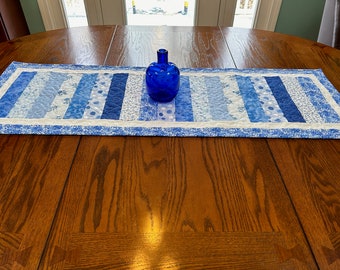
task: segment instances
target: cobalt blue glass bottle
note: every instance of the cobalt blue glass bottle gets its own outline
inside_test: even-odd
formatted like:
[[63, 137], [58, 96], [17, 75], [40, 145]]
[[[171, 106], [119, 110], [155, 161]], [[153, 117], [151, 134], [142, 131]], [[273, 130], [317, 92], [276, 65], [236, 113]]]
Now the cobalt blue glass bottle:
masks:
[[146, 71], [146, 81], [147, 91], [150, 97], [154, 100], [158, 102], [170, 102], [177, 94], [179, 90], [180, 72], [177, 66], [173, 63], [168, 61], [168, 51], [165, 49], [159, 49], [157, 52], [157, 61], [150, 64]]

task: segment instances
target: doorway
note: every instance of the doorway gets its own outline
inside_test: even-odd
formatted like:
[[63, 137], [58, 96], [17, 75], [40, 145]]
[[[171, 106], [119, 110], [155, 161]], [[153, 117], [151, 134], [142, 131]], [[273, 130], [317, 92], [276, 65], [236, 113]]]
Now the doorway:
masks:
[[[182, 7], [178, 6], [175, 10], [185, 18], [190, 18], [190, 26], [194, 20], [193, 25], [212, 26], [234, 26], [234, 20], [237, 27], [237, 18], [242, 18], [237, 13], [237, 7], [249, 5], [245, 2], [251, 3], [251, 0], [192, 0], [188, 1], [188, 12], [186, 17], [185, 1], [178, 0], [178, 5], [182, 5]], [[138, 8], [142, 7], [141, 2], [147, 2], [152, 0], [119, 0], [115, 1], [109, 0], [69, 0], [72, 1], [80, 1], [84, 3], [88, 25], [128, 24], [128, 12], [133, 13], [134, 5], [136, 9], [136, 14], [138, 14]], [[252, 27], [265, 30], [274, 30], [282, 2], [282, 0], [253, 0], [250, 10], [253, 12], [250, 19], [251, 25], [248, 24], [246, 27], [251, 28]], [[59, 28], [68, 27], [68, 13], [62, 0], [51, 1], [49, 0], [37, 0], [43, 19], [46, 31]], [[158, 12], [170, 13], [170, 10], [158, 10]], [[165, 20], [159, 19], [157, 23], [163, 25]], [[156, 0], [154, 1], [165, 2], [170, 0]], [[173, 2], [177, 0], [171, 0]]]
[[88, 24], [84, 2], [83, 0], [62, 0], [63, 5], [65, 10], [65, 14], [67, 18], [68, 27], [87, 26]]
[[259, 0], [238, 0], [237, 2], [233, 24], [233, 27], [249, 28], [253, 28], [256, 16], [256, 13], [258, 5]]

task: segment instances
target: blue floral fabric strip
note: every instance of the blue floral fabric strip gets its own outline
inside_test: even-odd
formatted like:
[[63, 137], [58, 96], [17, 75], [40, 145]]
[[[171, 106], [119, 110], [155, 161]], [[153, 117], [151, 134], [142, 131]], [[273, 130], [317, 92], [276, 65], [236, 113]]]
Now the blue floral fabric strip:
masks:
[[0, 117], [6, 117], [9, 113], [17, 101], [24, 91], [29, 83], [36, 74], [36, 72], [22, 72], [20, 75], [8, 89], [6, 93], [4, 93], [0, 100]]
[[298, 69], [181, 69], [180, 90], [175, 99], [168, 103], [159, 103], [152, 100], [147, 94], [144, 74], [146, 68], [130, 67], [64, 65], [33, 64], [13, 62], [0, 77], [0, 134], [49, 134], [96, 135], [171, 136], [248, 137], [290, 138], [340, 138], [340, 94], [327, 79], [321, 70]]

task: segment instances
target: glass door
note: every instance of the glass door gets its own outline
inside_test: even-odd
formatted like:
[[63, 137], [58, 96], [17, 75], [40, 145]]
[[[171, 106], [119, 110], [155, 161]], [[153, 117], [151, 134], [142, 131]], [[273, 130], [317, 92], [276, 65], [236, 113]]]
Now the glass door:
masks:
[[64, 12], [65, 10], [68, 26], [69, 27], [86, 26], [88, 25], [86, 12], [84, 4], [84, 0], [62, 0], [62, 3], [64, 7]]
[[274, 30], [281, 6], [282, 0], [58, 0], [54, 1], [48, 0], [37, 0], [43, 19], [46, 30], [83, 25], [112, 25], [127, 24], [160, 25], [175, 25], [228, 26], [251, 28], [252, 27], [265, 30]]
[[254, 24], [254, 20], [255, 18], [259, 0], [238, 0], [235, 12], [233, 25], [234, 27], [249, 28], [253, 28]]
[[184, 26], [193, 26], [195, 23], [195, 18], [196, 0], [146, 0], [125, 0], [125, 4], [127, 16], [126, 15], [128, 25], [161, 25]]

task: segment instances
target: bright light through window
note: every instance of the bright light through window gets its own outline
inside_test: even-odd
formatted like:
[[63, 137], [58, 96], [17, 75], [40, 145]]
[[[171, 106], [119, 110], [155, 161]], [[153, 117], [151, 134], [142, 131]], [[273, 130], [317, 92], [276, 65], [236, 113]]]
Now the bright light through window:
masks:
[[234, 21], [233, 26], [235, 27], [248, 28], [252, 28], [254, 23], [254, 16], [255, 16], [258, 3], [258, 0], [238, 0], [237, 3], [237, 8], [236, 6]]
[[196, 0], [146, 0], [126, 0], [127, 20], [128, 25], [167, 25], [190, 26], [194, 26], [194, 16], [196, 5]]
[[88, 25], [84, 3], [84, 0], [63, 0], [63, 2], [69, 27], [86, 26]]

